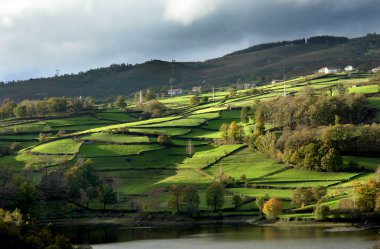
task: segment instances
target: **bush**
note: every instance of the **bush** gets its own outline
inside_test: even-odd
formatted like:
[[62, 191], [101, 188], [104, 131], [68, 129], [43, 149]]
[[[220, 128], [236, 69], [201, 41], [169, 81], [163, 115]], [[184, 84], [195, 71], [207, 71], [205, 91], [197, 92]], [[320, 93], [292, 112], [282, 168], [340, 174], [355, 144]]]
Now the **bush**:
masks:
[[314, 212], [316, 216], [317, 221], [322, 221], [326, 220], [330, 210], [331, 209], [327, 206], [318, 204], [316, 207], [315, 211]]

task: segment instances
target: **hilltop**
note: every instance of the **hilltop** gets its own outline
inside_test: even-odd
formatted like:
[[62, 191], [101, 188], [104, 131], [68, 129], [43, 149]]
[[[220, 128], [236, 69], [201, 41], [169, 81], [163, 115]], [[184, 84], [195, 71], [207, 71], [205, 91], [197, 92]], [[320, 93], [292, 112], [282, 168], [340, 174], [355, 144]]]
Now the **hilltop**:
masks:
[[364, 37], [347, 39], [340, 37], [331, 37], [325, 36], [313, 39], [309, 38], [307, 43], [304, 39], [263, 44], [231, 53], [222, 57], [201, 62], [171, 62], [156, 60], [134, 65], [126, 64], [114, 64], [109, 67], [89, 70], [81, 73], [56, 77], [36, 79], [8, 83], [0, 85], [0, 99], [9, 98], [17, 100], [28, 98], [43, 98], [47, 96], [84, 96], [105, 97], [119, 94], [128, 95], [138, 90], [146, 88], [155, 88], [165, 92], [169, 84], [169, 78], [175, 78], [174, 87], [188, 87], [202, 82], [214, 85], [224, 85], [240, 81], [249, 81], [264, 84], [273, 79], [309, 74], [324, 66], [343, 67], [350, 64], [364, 71], [380, 65], [380, 35], [368, 35]]

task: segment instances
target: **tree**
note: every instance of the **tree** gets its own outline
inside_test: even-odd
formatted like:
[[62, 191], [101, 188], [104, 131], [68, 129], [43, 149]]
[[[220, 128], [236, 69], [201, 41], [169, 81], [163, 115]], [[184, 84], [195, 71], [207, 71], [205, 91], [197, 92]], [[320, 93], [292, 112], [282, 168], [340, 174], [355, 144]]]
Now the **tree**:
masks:
[[233, 194], [233, 198], [232, 201], [234, 205], [235, 209], [236, 209], [241, 205], [242, 201], [242, 197], [239, 195], [235, 194], [234, 196]]
[[123, 96], [119, 95], [119, 97], [118, 95], [114, 103], [115, 107], [122, 109], [124, 109], [126, 106], [125, 98]]
[[153, 91], [151, 89], [147, 89], [145, 92], [144, 100], [145, 99], [147, 101], [149, 101], [155, 99], [155, 95]]
[[378, 183], [371, 179], [365, 184], [358, 184], [355, 189], [357, 207], [358, 207], [359, 211], [365, 213], [374, 211], [376, 204], [377, 193], [380, 191], [380, 187]]
[[320, 166], [323, 171], [333, 171], [342, 165], [342, 158], [338, 151], [334, 148], [330, 148], [327, 153], [327, 154], [322, 157], [321, 160], [321, 166]]
[[40, 143], [44, 143], [46, 141], [47, 135], [48, 134], [43, 133], [39, 133], [39, 135], [38, 139]]
[[279, 214], [282, 213], [283, 207], [282, 201], [277, 198], [270, 198], [264, 205], [262, 210], [268, 220], [272, 220], [276, 219]]
[[240, 114], [241, 118], [241, 122], [245, 124], [247, 124], [249, 121], [249, 111], [247, 107], [242, 107]]
[[258, 208], [260, 213], [262, 213], [262, 210], [264, 206], [265, 200], [263, 197], [256, 197], [255, 203], [257, 207]]
[[14, 114], [16, 117], [17, 118], [24, 118], [28, 116], [27, 110], [26, 106], [22, 105], [23, 104], [18, 104], [14, 110]]
[[240, 126], [234, 121], [229, 125], [228, 130], [228, 140], [233, 143], [240, 141], [242, 137], [242, 130]]
[[311, 188], [304, 188], [300, 187], [302, 188], [296, 188], [296, 189], [292, 191], [292, 204], [302, 207], [305, 205], [309, 204], [313, 201], [313, 197], [312, 193]]
[[328, 206], [318, 204], [318, 206], [317, 204], [314, 212], [316, 216], [317, 221], [322, 221], [326, 220], [327, 217], [330, 210]]
[[107, 185], [104, 185], [102, 189], [100, 194], [100, 198], [103, 204], [103, 209], [106, 209], [106, 205], [109, 204], [113, 204], [117, 202], [117, 195], [113, 188]]
[[224, 202], [224, 187], [221, 183], [215, 182], [214, 182], [207, 188], [206, 193], [206, 202], [208, 206], [212, 207], [214, 212], [215, 212], [221, 208], [223, 206]]
[[172, 144], [172, 141], [170, 137], [166, 135], [159, 135], [157, 139], [157, 142], [163, 145], [168, 145]]
[[199, 104], [200, 103], [200, 99], [196, 96], [194, 95], [190, 97], [190, 106], [195, 106]]
[[343, 83], [338, 83], [336, 87], [335, 92], [337, 95], [343, 95], [347, 93], [348, 91], [347, 87], [342, 84]]
[[173, 213], [177, 213], [177, 214], [181, 212], [181, 198], [184, 193], [184, 187], [182, 186], [178, 186], [175, 185], [171, 186], [169, 191], [168, 206], [173, 212]]
[[183, 206], [183, 210], [191, 217], [195, 215], [198, 212], [199, 208], [200, 200], [198, 190], [193, 186], [186, 186], [183, 190], [183, 194], [181, 198], [181, 206]]
[[192, 155], [194, 154], [194, 147], [192, 143], [192, 140], [189, 139], [186, 146], [186, 150], [187, 154], [191, 156]]
[[219, 130], [221, 133], [221, 139], [227, 141], [228, 139], [228, 133], [229, 125], [225, 123], [224, 123], [220, 126]]

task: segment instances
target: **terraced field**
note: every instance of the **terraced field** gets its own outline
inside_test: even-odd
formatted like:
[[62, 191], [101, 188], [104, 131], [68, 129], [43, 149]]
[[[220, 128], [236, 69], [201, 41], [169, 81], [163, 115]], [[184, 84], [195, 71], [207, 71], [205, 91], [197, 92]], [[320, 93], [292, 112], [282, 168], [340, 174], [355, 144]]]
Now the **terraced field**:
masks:
[[[351, 160], [357, 162], [368, 171], [360, 173], [338, 172], [331, 173], [300, 170], [274, 160], [262, 153], [253, 151], [243, 144], [216, 145], [215, 139], [220, 138], [219, 128], [224, 123], [236, 122], [245, 128], [246, 135], [250, 133], [254, 124], [252, 119], [246, 126], [240, 122], [240, 106], [252, 106], [254, 100], [266, 101], [283, 94], [283, 83], [258, 87], [262, 92], [251, 94], [246, 90], [239, 90], [236, 96], [226, 99], [229, 92], [226, 88], [216, 92], [216, 101], [189, 107], [189, 95], [180, 96], [159, 100], [167, 106], [167, 116], [145, 120], [137, 119], [141, 113], [135, 110], [121, 111], [116, 109], [98, 110], [92, 115], [85, 114], [73, 117], [57, 118], [48, 118], [44, 120], [8, 120], [0, 125], [0, 145], [6, 145], [13, 142], [19, 142], [22, 149], [17, 153], [0, 157], [0, 165], [8, 165], [20, 170], [26, 166], [35, 171], [36, 176], [41, 177], [41, 167], [47, 170], [54, 170], [57, 165], [62, 163], [71, 164], [77, 159], [82, 157], [92, 159], [97, 174], [107, 180], [118, 179], [117, 189], [125, 200], [140, 198], [147, 200], [153, 196], [160, 202], [160, 208], [166, 208], [168, 187], [172, 185], [195, 185], [200, 191], [202, 209], [209, 209], [204, 202], [205, 190], [210, 183], [219, 179], [221, 173], [236, 180], [235, 185], [228, 186], [226, 208], [232, 208], [231, 194], [253, 197], [277, 197], [283, 199], [287, 208], [293, 207], [289, 202], [293, 188], [327, 186], [330, 195], [335, 197], [328, 200], [334, 206], [338, 201], [335, 192], [343, 192], [348, 196], [353, 180], [363, 182], [374, 176], [374, 172], [380, 165], [380, 158], [344, 156], [345, 165]], [[304, 86], [310, 85], [322, 93], [340, 82], [349, 86], [365, 82], [366, 78], [353, 76], [351, 79], [344, 75], [327, 76], [314, 75], [306, 77], [299, 77], [285, 82], [287, 91], [296, 93]], [[372, 94], [378, 91], [377, 85], [365, 85], [349, 88], [350, 92], [356, 92], [368, 94], [371, 107], [380, 109], [380, 99]], [[158, 144], [158, 135], [169, 135], [172, 143]], [[39, 133], [47, 133], [47, 141], [43, 143], [38, 142]], [[251, 202], [243, 205], [241, 210], [252, 210], [255, 205]], [[193, 147], [191, 156], [186, 149], [190, 140]], [[206, 96], [211, 97], [211, 93], [203, 93], [200, 97]], [[67, 132], [57, 135], [58, 130]], [[268, 124], [266, 128], [272, 127]]]

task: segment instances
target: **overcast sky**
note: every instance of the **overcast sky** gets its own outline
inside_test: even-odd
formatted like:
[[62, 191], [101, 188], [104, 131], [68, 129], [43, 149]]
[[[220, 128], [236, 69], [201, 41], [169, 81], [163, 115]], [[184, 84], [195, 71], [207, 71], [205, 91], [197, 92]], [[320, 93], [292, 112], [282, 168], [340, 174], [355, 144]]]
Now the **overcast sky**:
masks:
[[61, 74], [85, 71], [91, 68], [107, 66], [113, 63], [139, 63], [152, 59], [184, 61], [200, 61], [221, 56], [227, 53], [259, 43], [327, 34], [355, 37], [375, 32], [380, 33], [380, 0], [0, 0], [0, 81], [4, 81], [54, 76], [56, 68], [60, 69]]

